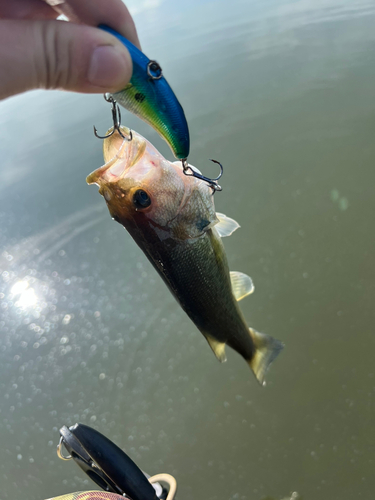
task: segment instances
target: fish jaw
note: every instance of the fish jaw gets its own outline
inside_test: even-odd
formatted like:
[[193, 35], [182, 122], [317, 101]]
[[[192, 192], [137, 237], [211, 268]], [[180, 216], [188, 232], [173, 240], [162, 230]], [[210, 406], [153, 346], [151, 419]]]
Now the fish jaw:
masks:
[[126, 127], [121, 126], [120, 129], [124, 137], [131, 137], [131, 140], [125, 139], [116, 131], [113, 134], [113, 127], [108, 130], [106, 135], [107, 137], [103, 142], [103, 153], [105, 164], [101, 167], [90, 174], [86, 180], [88, 184], [98, 184], [100, 187], [104, 180], [107, 182], [115, 182], [125, 174], [126, 170], [130, 169], [143, 155], [146, 148], [146, 140], [138, 134], [132, 132]]
[[[139, 134], [132, 131], [131, 140], [125, 139], [116, 131], [104, 140], [103, 145], [104, 165], [90, 174], [86, 180], [88, 184], [98, 184], [99, 192], [105, 199], [112, 217], [122, 223], [131, 216], [134, 206], [132, 202], [132, 196], [135, 190], [144, 188], [145, 180], [158, 177], [158, 166], [165, 160], [151, 144]], [[121, 132], [125, 137], [129, 137], [131, 131], [125, 127], [121, 127]], [[110, 129], [107, 135], [114, 130]]]
[[[163, 238], [170, 237], [178, 239], [186, 239], [200, 236], [209, 225], [217, 222], [213, 201], [212, 190], [205, 182], [184, 174], [180, 162], [172, 163], [167, 160], [145, 139], [136, 132], [132, 132], [132, 140], [128, 141], [116, 132], [105, 140], [103, 145], [105, 165], [90, 174], [87, 179], [88, 184], [98, 184], [100, 193], [106, 200], [110, 212], [113, 218], [125, 226], [128, 231], [137, 226], [144, 233], [144, 238], [150, 237], [150, 231], [156, 232]], [[134, 197], [141, 189], [151, 200], [149, 205], [143, 208], [135, 205]], [[121, 130], [125, 136], [129, 136], [129, 130], [124, 127]]]

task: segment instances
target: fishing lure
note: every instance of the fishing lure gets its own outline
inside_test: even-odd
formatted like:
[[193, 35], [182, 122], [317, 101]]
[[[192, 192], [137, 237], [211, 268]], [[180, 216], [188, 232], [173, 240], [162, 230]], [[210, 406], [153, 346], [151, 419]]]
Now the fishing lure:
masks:
[[[174, 500], [177, 487], [176, 481], [171, 475], [162, 473], [150, 477], [140, 470], [127, 454], [105, 436], [89, 426], [82, 424], [76, 424], [70, 428], [63, 426], [60, 430], [60, 441], [56, 451], [60, 459], [67, 460], [72, 459], [104, 492], [94, 491], [76, 492], [49, 500], [118, 500], [122, 499], [141, 500]], [[69, 452], [68, 457], [62, 454], [62, 445]], [[160, 481], [169, 485], [168, 490], [161, 486]]]
[[[164, 138], [171, 148], [175, 157], [181, 160], [186, 160], [189, 154], [190, 144], [188, 125], [182, 108], [174, 93], [162, 73], [161, 67], [155, 60], [151, 60], [128, 40], [113, 29], [101, 23], [100, 28], [116, 37], [128, 50], [132, 59], [133, 67], [133, 73], [129, 84], [124, 89], [112, 95], [121, 105], [150, 125]], [[59, 14], [65, 16], [71, 21], [79, 24], [81, 21], [74, 11], [74, 9], [63, 0], [43, 0]]]
[[[89, 426], [82, 424], [76, 424], [69, 428], [63, 426], [60, 430], [61, 437], [57, 452], [59, 457], [65, 460], [72, 458], [87, 475], [98, 485], [104, 490], [110, 492], [122, 495], [126, 495], [133, 500], [159, 500], [155, 490], [143, 473], [127, 454], [105, 436]], [[62, 455], [61, 445], [65, 447], [70, 454], [68, 457]]]
[[160, 65], [155, 61], [150, 59], [127, 39], [108, 26], [100, 25], [99, 27], [116, 37], [128, 50], [131, 56], [133, 64], [133, 73], [129, 84], [122, 90], [113, 94], [113, 98], [126, 109], [137, 116], [150, 125], [165, 139], [177, 159], [186, 160], [189, 154], [190, 145], [189, 130], [183, 109], [164, 76]]

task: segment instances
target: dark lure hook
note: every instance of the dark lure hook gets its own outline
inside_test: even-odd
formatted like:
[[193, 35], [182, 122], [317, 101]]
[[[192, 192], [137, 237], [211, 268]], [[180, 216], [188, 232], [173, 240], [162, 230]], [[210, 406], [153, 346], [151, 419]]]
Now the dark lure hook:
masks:
[[193, 176], [208, 183], [211, 188], [212, 188], [214, 193], [223, 189], [217, 182], [223, 175], [223, 167], [221, 163], [213, 159], [209, 159], [220, 166], [220, 172], [217, 177], [212, 179], [204, 176], [194, 169], [187, 163], [187, 158], [182, 160], [183, 171], [185, 175], [189, 176]]
[[113, 130], [105, 136], [99, 136], [96, 128], [94, 125], [94, 133], [96, 137], [100, 139], [104, 139], [108, 138], [113, 135], [116, 130], [124, 140], [132, 141], [132, 133], [130, 129], [129, 137], [124, 136], [120, 128], [121, 126], [121, 114], [120, 109], [115, 99], [109, 94], [104, 94], [104, 99], [108, 102], [112, 105], [111, 113], [112, 111]]

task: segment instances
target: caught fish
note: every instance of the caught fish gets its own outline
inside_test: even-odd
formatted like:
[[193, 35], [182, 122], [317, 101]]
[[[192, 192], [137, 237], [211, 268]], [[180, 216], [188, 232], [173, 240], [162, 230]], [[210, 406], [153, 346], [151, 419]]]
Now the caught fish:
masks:
[[190, 143], [188, 126], [183, 109], [162, 73], [162, 69], [157, 62], [150, 59], [127, 39], [114, 30], [104, 25], [99, 25], [102, 29], [110, 33], [123, 43], [130, 53], [133, 64], [133, 73], [129, 84], [124, 89], [112, 95], [117, 102], [150, 125], [164, 138], [171, 148], [174, 155], [177, 159], [186, 159], [189, 154]]
[[[221, 238], [229, 235], [240, 226], [234, 220], [215, 212], [212, 189], [204, 181], [184, 174], [179, 162], [171, 163], [162, 156], [151, 143], [134, 131], [132, 141], [124, 140], [117, 132], [103, 142], [105, 165], [90, 174], [87, 179], [88, 184], [97, 184], [101, 195], [105, 198], [112, 217], [124, 226], [151, 262], [181, 306], [204, 336], [217, 358], [222, 362], [226, 360], [225, 345], [230, 346], [246, 360], [259, 382], [263, 384], [267, 369], [283, 347], [282, 342], [248, 327], [237, 302], [253, 292], [252, 280], [243, 273], [229, 271], [226, 255]], [[129, 129], [121, 127], [125, 136], [129, 134]]]

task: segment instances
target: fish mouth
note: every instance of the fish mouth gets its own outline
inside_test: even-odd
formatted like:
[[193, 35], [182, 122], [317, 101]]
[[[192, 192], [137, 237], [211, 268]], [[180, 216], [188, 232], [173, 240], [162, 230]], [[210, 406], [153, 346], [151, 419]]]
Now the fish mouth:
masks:
[[116, 182], [124, 176], [127, 170], [137, 163], [143, 155], [146, 149], [146, 140], [136, 132], [132, 132], [127, 127], [121, 126], [120, 129], [123, 136], [122, 137], [116, 129], [113, 133], [113, 127], [105, 134], [108, 136], [103, 143], [103, 152], [105, 163], [103, 166], [89, 174], [86, 180], [87, 184], [96, 184], [100, 186], [103, 183]]

